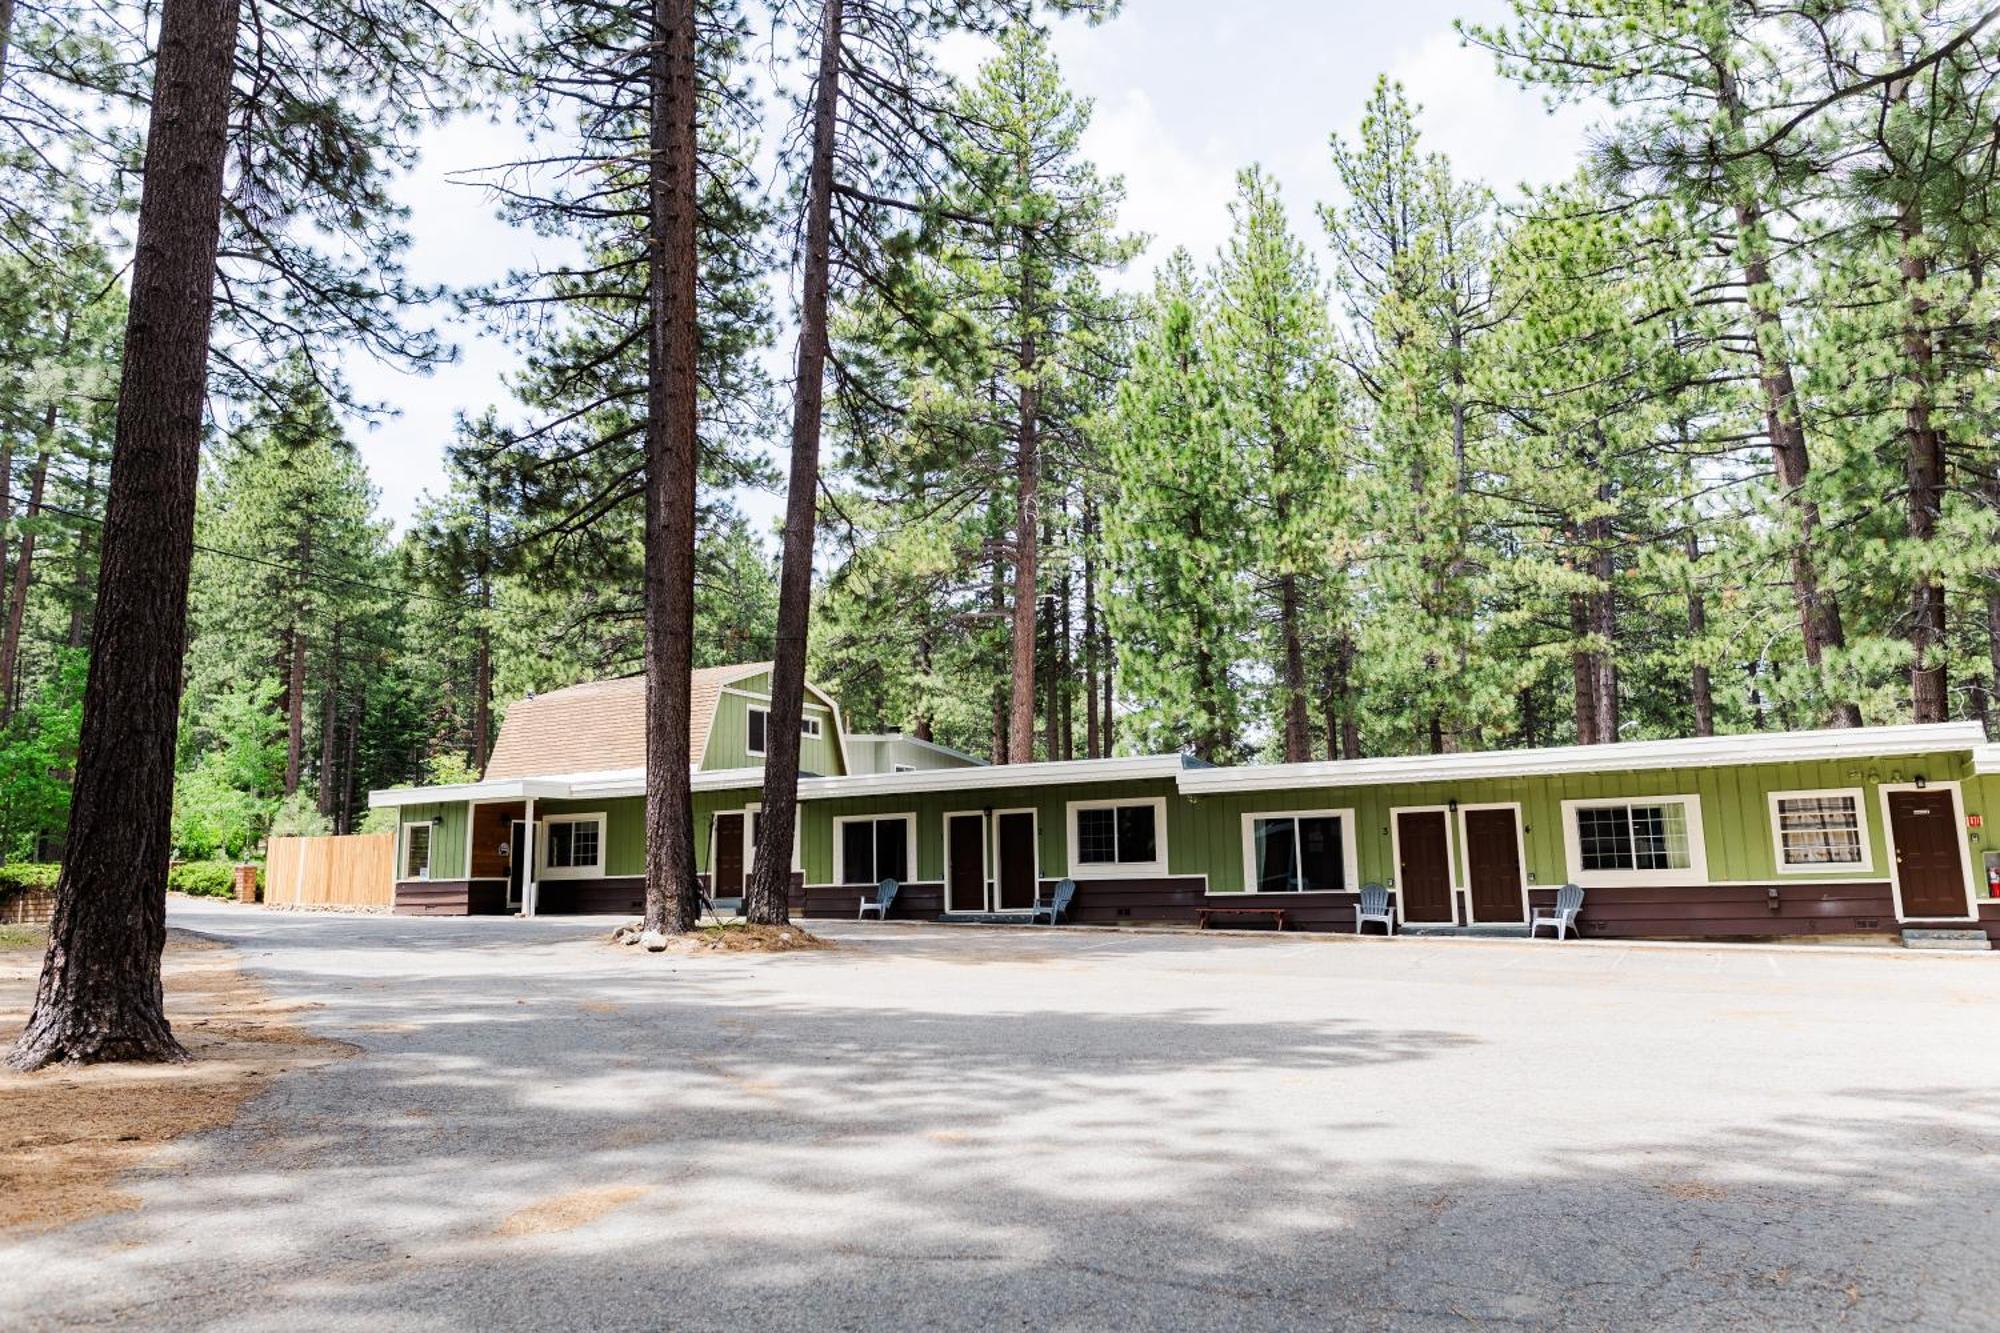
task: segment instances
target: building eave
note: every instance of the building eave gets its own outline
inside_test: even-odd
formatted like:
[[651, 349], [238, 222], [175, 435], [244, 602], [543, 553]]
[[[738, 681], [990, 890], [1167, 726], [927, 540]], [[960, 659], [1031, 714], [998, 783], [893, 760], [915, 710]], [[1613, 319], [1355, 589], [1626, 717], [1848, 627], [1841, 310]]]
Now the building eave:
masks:
[[800, 779], [799, 799], [830, 799], [843, 797], [1025, 787], [1173, 778], [1182, 773], [1186, 762], [1180, 754], [917, 770], [911, 772]]
[[[1980, 724], [1968, 722], [1906, 725], [1633, 742], [1527, 750], [1490, 751], [1190, 770], [1180, 775], [1179, 788], [1186, 795], [1293, 788], [1374, 786], [1391, 784], [1653, 770], [1975, 752], [1986, 744]], [[2000, 746], [1995, 746], [1994, 764], [2000, 772]]]

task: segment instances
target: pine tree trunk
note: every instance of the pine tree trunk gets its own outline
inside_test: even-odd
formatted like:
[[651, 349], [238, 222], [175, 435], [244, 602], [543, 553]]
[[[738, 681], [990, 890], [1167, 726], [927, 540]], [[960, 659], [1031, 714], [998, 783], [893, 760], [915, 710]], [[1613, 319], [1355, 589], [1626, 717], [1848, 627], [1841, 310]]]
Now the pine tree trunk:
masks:
[[352, 834], [354, 827], [353, 815], [356, 772], [356, 758], [361, 718], [360, 691], [349, 700], [344, 728], [344, 746], [338, 800], [338, 814], [335, 830], [338, 835]]
[[[1596, 643], [1594, 720], [1600, 743], [1613, 743], [1619, 739], [1620, 719], [1616, 659], [1618, 636], [1615, 578], [1616, 574], [1610, 516], [1601, 513], [1591, 520], [1593, 574], [1597, 585], [1591, 596], [1591, 633]], [[1610, 502], [1609, 483], [1600, 483], [1599, 496], [1600, 505]]]
[[[1924, 231], [1919, 203], [1906, 203], [1899, 214], [1899, 234], [1902, 244], [1899, 271], [1910, 316], [1902, 337], [1909, 400], [1905, 410], [1905, 438], [1908, 491], [1908, 534], [1926, 552], [1935, 540], [1945, 492], [1944, 448], [1932, 419], [1931, 398], [1932, 344], [1924, 323], [1929, 304], [1921, 292], [1929, 277], [1928, 264], [1921, 251]], [[1945, 590], [1927, 559], [1917, 570], [1911, 592], [1911, 659], [1912, 721], [1920, 723], [1948, 720]]]
[[1101, 682], [1102, 698], [1100, 707], [1103, 753], [1107, 758], [1113, 754], [1115, 739], [1113, 705], [1114, 701], [1114, 681], [1116, 661], [1115, 646], [1108, 630], [1103, 633], [1101, 667]]
[[[18, 677], [20, 649], [37, 539], [33, 524], [40, 512], [45, 490], [50, 454], [45, 446], [38, 454], [30, 483], [30, 492], [25, 514], [28, 526], [23, 534], [10, 585], [4, 632], [0, 634], [0, 726], [10, 719], [19, 706], [20, 695]], [[44, 440], [52, 438], [57, 418], [57, 408], [52, 404], [47, 410], [44, 421]]]
[[337, 707], [338, 703], [336, 683], [340, 677], [337, 662], [329, 676], [328, 686], [322, 691], [320, 752], [317, 778], [316, 807], [320, 814], [330, 819], [334, 812], [336, 758], [338, 745]]
[[[1705, 598], [1692, 572], [1700, 557], [1699, 539], [1691, 523], [1685, 531], [1685, 547], [1691, 573], [1687, 613], [1689, 638], [1697, 653], [1703, 651], [1701, 644], [1707, 630]], [[1714, 704], [1710, 670], [1707, 664], [1697, 658], [1692, 665], [1690, 685], [1694, 735], [1709, 736], [1714, 735]]]
[[[651, 167], [649, 174], [649, 340], [645, 559], [646, 789], [645, 930], [657, 933], [684, 933], [700, 920], [701, 891], [697, 875], [691, 777], [691, 675], [693, 662], [698, 370], [697, 278], [698, 248], [696, 0], [653, 0]], [[795, 779], [799, 721], [796, 707], [790, 725]], [[790, 810], [778, 821], [790, 831]], [[791, 864], [788, 846], [779, 864]]]
[[1082, 639], [1086, 729], [1086, 758], [1101, 758], [1098, 694], [1098, 664], [1096, 586], [1094, 542], [1097, 525], [1094, 501], [1086, 499], [1083, 512], [1083, 549], [1082, 553], [1083, 613]]
[[763, 790], [764, 809], [760, 817], [755, 863], [746, 903], [746, 918], [755, 923], [782, 924], [788, 921], [806, 650], [809, 619], [830, 290], [831, 204], [838, 117], [844, 0], [824, 0], [809, 168], [804, 264], [786, 517], [783, 536], [779, 602]]
[[11, 35], [15, 12], [15, 0], [0, 0], [0, 89], [5, 87], [11, 43]]
[[[70, 585], [70, 616], [65, 641], [67, 648], [74, 650], [82, 648], [86, 641], [86, 608], [89, 603], [89, 563], [93, 546], [92, 537], [97, 528], [94, 523], [86, 521], [77, 525], [76, 542], [72, 555]], [[93, 459], [87, 462], [83, 506], [83, 513], [91, 513], [96, 492], [96, 463]]]
[[1573, 702], [1577, 745], [1597, 744], [1600, 738], [1597, 715], [1597, 671], [1594, 653], [1586, 646], [1590, 630], [1590, 600], [1587, 594], [1579, 592], [1569, 596], [1570, 628], [1574, 646], [1572, 652]]
[[1024, 377], [1017, 394], [1019, 417], [1016, 446], [1016, 492], [1010, 706], [1007, 762], [1032, 763], [1035, 731], [1036, 665], [1035, 613], [1037, 608], [1039, 467], [1037, 407], [1037, 389], [1032, 379], [1037, 349], [1032, 334], [1022, 335], [1018, 355]]
[[164, 1015], [161, 973], [174, 769], [215, 270], [238, 0], [163, 0], [159, 31], [100, 573], [66, 853], [33, 1011], [8, 1060], [25, 1071], [58, 1062], [186, 1059]]
[[287, 754], [284, 781], [284, 795], [289, 798], [299, 789], [302, 773], [304, 730], [304, 700], [306, 680], [306, 640], [299, 623], [296, 618], [288, 632], [288, 681], [286, 694], [287, 734]]
[[[1753, 196], [1740, 194], [1734, 204], [1737, 243], [1749, 304], [1768, 434], [1780, 496], [1795, 522], [1789, 572], [1800, 619], [1804, 656], [1817, 681], [1826, 688], [1822, 668], [1825, 652], [1845, 647], [1844, 629], [1837, 597], [1821, 590], [1813, 547], [1819, 524], [1818, 505], [1804, 493], [1811, 461], [1790, 361], [1783, 351], [1784, 333], [1763, 238], [1764, 208]], [[1734, 133], [1740, 138], [1746, 117], [1732, 69], [1725, 58], [1717, 57], [1718, 99]], [[1837, 728], [1862, 725], [1857, 702], [1828, 694], [1829, 723]]]

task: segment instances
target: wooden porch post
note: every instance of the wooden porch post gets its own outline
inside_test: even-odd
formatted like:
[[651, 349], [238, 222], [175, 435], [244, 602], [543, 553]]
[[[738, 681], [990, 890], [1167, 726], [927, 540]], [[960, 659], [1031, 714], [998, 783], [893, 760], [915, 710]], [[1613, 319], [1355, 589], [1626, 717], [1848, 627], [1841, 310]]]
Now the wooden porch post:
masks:
[[536, 839], [535, 798], [528, 796], [525, 802], [525, 810], [522, 854], [525, 858], [522, 870], [522, 916], [529, 917], [537, 916], [538, 902], [538, 888], [535, 871]]

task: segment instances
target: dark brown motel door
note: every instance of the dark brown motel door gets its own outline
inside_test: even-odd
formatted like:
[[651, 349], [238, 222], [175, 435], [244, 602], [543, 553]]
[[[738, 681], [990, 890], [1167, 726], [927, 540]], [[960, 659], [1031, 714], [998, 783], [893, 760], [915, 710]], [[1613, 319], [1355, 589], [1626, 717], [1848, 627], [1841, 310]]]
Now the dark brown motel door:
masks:
[[955, 912], [980, 912], [985, 910], [985, 820], [983, 815], [967, 814], [948, 817], [947, 854], [949, 869], [947, 892], [947, 910]]
[[996, 817], [998, 853], [998, 911], [1028, 911], [1033, 905], [1037, 889], [1036, 878], [1035, 817], [1031, 812], [1002, 813]]
[[1450, 883], [1447, 815], [1442, 811], [1408, 811], [1397, 813], [1398, 885], [1405, 922], [1452, 925], [1455, 921]]
[[1524, 922], [1517, 813], [1511, 809], [1474, 809], [1464, 811], [1465, 847], [1473, 921], [1483, 924]]
[[1966, 889], [1958, 832], [1956, 803], [1950, 790], [1890, 791], [1888, 802], [1896, 872], [1904, 917], [1965, 918], [1967, 910]]
[[742, 895], [744, 876], [744, 817], [740, 812], [716, 815], [714, 827], [715, 876], [712, 897], [737, 897]]

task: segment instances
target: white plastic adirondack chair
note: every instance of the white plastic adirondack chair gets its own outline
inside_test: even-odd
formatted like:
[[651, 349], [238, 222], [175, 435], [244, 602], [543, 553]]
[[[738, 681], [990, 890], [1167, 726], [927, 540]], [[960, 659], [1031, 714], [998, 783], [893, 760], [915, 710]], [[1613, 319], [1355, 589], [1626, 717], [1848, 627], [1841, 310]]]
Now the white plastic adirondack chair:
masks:
[[865, 919], [871, 912], [875, 914], [878, 920], [886, 920], [886, 915], [901, 887], [896, 879], [884, 879], [876, 886], [874, 900], [870, 900], [864, 896], [860, 903], [857, 919]]
[[1362, 887], [1357, 911], [1356, 933], [1361, 934], [1365, 925], [1370, 922], [1382, 924], [1387, 935], [1395, 934], [1395, 917], [1390, 907], [1388, 890], [1379, 883], [1369, 883]]
[[1038, 895], [1031, 907], [1030, 924], [1046, 915], [1049, 925], [1056, 925], [1059, 919], [1069, 908], [1077, 889], [1075, 882], [1070, 879], [1063, 879], [1054, 886], [1050, 898], [1045, 900]]
[[1585, 897], [1584, 889], [1573, 883], [1566, 883], [1559, 889], [1555, 906], [1551, 908], [1536, 908], [1531, 916], [1530, 933], [1532, 939], [1542, 926], [1553, 926], [1557, 933], [1555, 938], [1559, 941], [1569, 933], [1577, 933], [1577, 922]]

